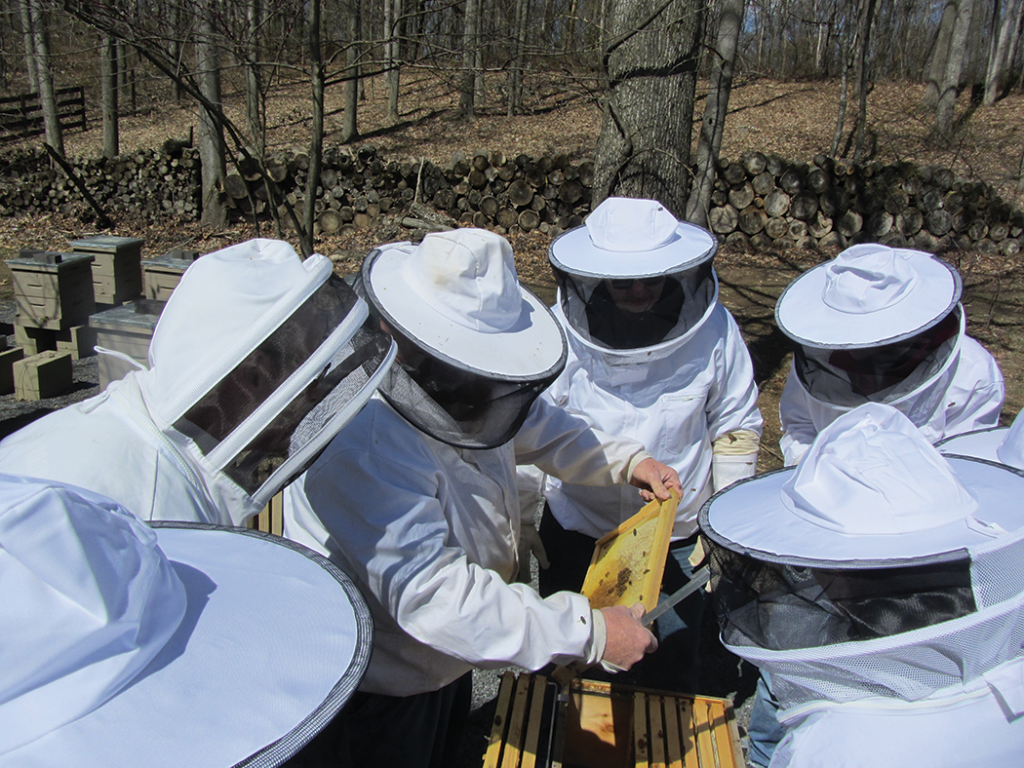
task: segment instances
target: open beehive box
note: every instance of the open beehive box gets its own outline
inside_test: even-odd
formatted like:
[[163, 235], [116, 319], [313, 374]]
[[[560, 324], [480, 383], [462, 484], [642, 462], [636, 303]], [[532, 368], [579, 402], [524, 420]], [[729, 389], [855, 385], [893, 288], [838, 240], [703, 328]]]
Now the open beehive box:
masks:
[[581, 590], [594, 609], [622, 605], [632, 606], [641, 601], [648, 611], [656, 607], [679, 499], [673, 491], [671, 498], [664, 502], [654, 500], [642, 508], [638, 513], [596, 542], [594, 554]]
[[574, 680], [565, 688], [540, 675], [506, 673], [503, 677], [488, 747], [484, 759], [484, 768], [704, 768], [744, 768], [732, 704], [727, 699], [666, 693], [588, 680]]

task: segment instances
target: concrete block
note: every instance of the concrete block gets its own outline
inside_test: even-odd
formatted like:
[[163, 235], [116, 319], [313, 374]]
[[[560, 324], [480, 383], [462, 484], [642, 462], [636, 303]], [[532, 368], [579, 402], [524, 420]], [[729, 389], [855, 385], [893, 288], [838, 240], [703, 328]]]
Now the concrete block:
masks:
[[14, 362], [13, 367], [15, 390], [15, 397], [20, 400], [33, 401], [56, 396], [68, 391], [73, 383], [73, 375], [71, 353], [64, 351], [45, 351]]
[[74, 326], [68, 329], [54, 333], [56, 340], [56, 350], [70, 352], [73, 360], [78, 360], [95, 355], [96, 335], [96, 330], [86, 325]]
[[0, 352], [0, 394], [9, 394], [15, 391], [15, 380], [13, 368], [15, 362], [24, 358], [24, 350], [18, 347], [14, 347]]

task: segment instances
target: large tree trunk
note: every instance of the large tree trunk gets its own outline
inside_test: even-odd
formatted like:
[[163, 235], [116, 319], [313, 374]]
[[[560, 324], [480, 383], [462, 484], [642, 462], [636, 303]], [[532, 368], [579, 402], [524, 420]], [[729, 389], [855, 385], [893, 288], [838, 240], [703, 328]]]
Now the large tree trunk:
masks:
[[31, 22], [34, 40], [36, 69], [39, 80], [38, 89], [44, 122], [46, 141], [60, 156], [64, 156], [63, 140], [57, 107], [52, 72], [50, 66], [50, 56], [48, 32], [46, 18], [43, 12], [41, 0], [30, 0]]
[[399, 119], [398, 99], [400, 82], [398, 65], [399, 55], [399, 44], [398, 27], [402, 12], [401, 0], [384, 0], [384, 26], [385, 54], [384, 59], [388, 92], [388, 118], [391, 123], [397, 123]]
[[321, 0], [309, 0], [309, 25], [308, 30], [312, 107], [311, 140], [310, 144], [308, 173], [304, 212], [304, 228], [300, 233], [300, 246], [304, 256], [313, 254], [313, 237], [316, 200], [322, 161], [325, 77], [321, 46]]
[[[119, 154], [119, 122], [117, 64], [117, 43], [113, 36], [106, 34], [102, 38], [101, 59], [101, 88], [103, 151], [104, 156], [113, 159]], [[112, 0], [105, 0], [105, 5], [108, 13], [112, 12]]]
[[199, 91], [212, 107], [200, 110], [198, 130], [198, 146], [201, 164], [202, 200], [202, 212], [201, 223], [205, 226], [217, 228], [225, 226], [227, 215], [224, 195], [225, 159], [224, 137], [220, 119], [221, 101], [221, 90], [219, 57], [213, 29], [214, 0], [205, 0], [199, 9], [200, 17], [196, 48]]
[[261, 106], [261, 73], [260, 69], [261, 53], [260, 41], [262, 36], [263, 10], [262, 0], [248, 0], [246, 8], [247, 14], [247, 27], [248, 39], [246, 49], [245, 84], [247, 128], [253, 148], [258, 156], [262, 157], [265, 145], [264, 128]]
[[1014, 39], [1019, 33], [1024, 3], [1020, 0], [1010, 0], [1009, 4], [1004, 7], [1002, 17], [999, 22], [999, 29], [997, 41], [987, 69], [983, 102], [986, 106], [991, 106], [1001, 96], [1000, 87], [1005, 69], [1009, 62], [1009, 55], [1013, 48]]
[[870, 64], [868, 60], [868, 52], [871, 40], [871, 29], [874, 18], [875, 0], [862, 0], [861, 12], [858, 23], [860, 37], [856, 52], [857, 59], [856, 64], [857, 77], [858, 111], [856, 127], [856, 138], [854, 156], [854, 162], [859, 162], [863, 160], [866, 127], [866, 108], [870, 77]]
[[711, 198], [731, 90], [739, 32], [742, 25], [745, 0], [722, 0], [716, 43], [713, 49], [714, 60], [712, 64], [711, 77], [696, 153], [696, 174], [686, 207], [686, 219], [701, 226], [707, 227], [707, 217], [711, 202]]
[[507, 116], [512, 116], [522, 111], [524, 55], [528, 4], [526, 0], [515, 0], [514, 9], [515, 14], [512, 47], [512, 61], [509, 70]]
[[36, 65], [36, 52], [31, 19], [30, 0], [19, 0], [18, 7], [23, 34], [26, 68], [30, 92], [39, 93], [39, 80]]
[[618, 0], [611, 12], [611, 39], [606, 49], [604, 65], [608, 81], [605, 115], [595, 157], [594, 205], [610, 195], [657, 199], [679, 218], [684, 218], [686, 191], [689, 187], [690, 142], [696, 75], [703, 20], [703, 4], [686, 3], [681, 0]]
[[950, 43], [949, 53], [940, 86], [939, 98], [937, 103], [934, 130], [934, 137], [948, 137], [953, 130], [955, 105], [959, 88], [959, 81], [966, 50], [966, 45], [970, 30], [973, 7], [973, 0], [959, 0], [958, 11], [952, 37]]
[[478, 43], [478, 13], [479, 5], [477, 0], [465, 0], [464, 11], [462, 78], [459, 109], [460, 115], [466, 119], [471, 120], [475, 118], [475, 110], [476, 80], [475, 74], [476, 50]]
[[949, 47], [957, 17], [958, 0], [946, 0], [936, 35], [925, 69], [925, 82], [926, 86], [923, 107], [929, 111], [935, 109], [938, 103], [940, 91], [946, 63], [949, 57]]
[[342, 143], [349, 143], [358, 138], [357, 115], [357, 109], [359, 94], [359, 54], [360, 22], [358, 0], [351, 0], [347, 10], [347, 26], [348, 38], [346, 51], [345, 90], [344, 95], [345, 99], [344, 116], [341, 137]]

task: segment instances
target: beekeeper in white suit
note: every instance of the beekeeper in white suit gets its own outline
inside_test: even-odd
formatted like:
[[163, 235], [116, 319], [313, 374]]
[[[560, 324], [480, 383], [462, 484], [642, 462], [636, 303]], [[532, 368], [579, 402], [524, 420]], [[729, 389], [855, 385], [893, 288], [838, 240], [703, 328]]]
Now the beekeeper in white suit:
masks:
[[[370, 659], [372, 630], [368, 608], [350, 580], [323, 557], [276, 536], [249, 530], [188, 523], [144, 522], [109, 498], [69, 484], [0, 474], [0, 640], [4, 662], [0, 667], [0, 768], [110, 768], [114, 766], [225, 768], [242, 765], [281, 766], [328, 723], [354, 690]], [[190, 516], [187, 499], [166, 499], [182, 517]]]
[[[797, 464], [819, 432], [844, 413], [866, 402], [891, 404], [908, 417], [932, 444], [957, 434], [997, 425], [1005, 395], [1003, 376], [993, 356], [966, 333], [966, 315], [960, 302], [962, 282], [955, 268], [928, 253], [876, 244], [864, 244], [845, 249], [834, 259], [808, 270], [788, 286], [776, 303], [776, 324], [794, 343], [794, 359], [780, 400], [779, 411], [783, 435], [779, 443], [787, 466]], [[765, 766], [784, 731], [777, 723], [769, 685], [761, 679], [751, 717], [751, 760]]]
[[141, 519], [171, 519], [239, 526], [259, 511], [282, 486], [305, 467], [370, 396], [395, 355], [391, 340], [368, 320], [367, 306], [343, 280], [332, 274], [332, 261], [318, 254], [302, 260], [288, 243], [266, 239], [249, 241], [205, 255], [189, 267], [162, 312], [149, 347], [149, 369], [133, 371], [95, 397], [39, 419], [0, 442], [0, 471], [74, 484], [112, 498]]
[[374, 655], [359, 693], [341, 715], [352, 737], [354, 765], [450, 766], [470, 704], [472, 668], [514, 665], [527, 669], [580, 660], [627, 668], [657, 644], [638, 620], [642, 607], [592, 610], [583, 595], [562, 592], [543, 600], [530, 586], [508, 583], [516, 575], [519, 525], [515, 462], [536, 463], [549, 473], [577, 481], [609, 485], [630, 480], [668, 499], [667, 485], [679, 490], [677, 473], [650, 458], [639, 443], [595, 432], [587, 421], [536, 399], [565, 363], [565, 341], [552, 314], [537, 297], [519, 286], [510, 245], [497, 234], [471, 228], [429, 235], [418, 245], [400, 243], [383, 246], [369, 254], [361, 270], [361, 287], [373, 311], [398, 341], [399, 357], [374, 397], [286, 495], [285, 535], [331, 556], [367, 594], [376, 627]]
[[700, 524], [708, 542], [723, 642], [732, 652], [770, 672], [786, 733], [770, 762], [771, 768], [798, 768], [827, 765], [872, 768], [940, 768], [981, 765], [1008, 768], [1024, 765], [1024, 548], [1024, 476], [1004, 466], [965, 457], [943, 457], [902, 413], [883, 404], [868, 404], [846, 413], [822, 430], [798, 466], [741, 482], [711, 500], [701, 511]]
[[818, 432], [841, 414], [865, 402], [882, 402], [898, 408], [933, 442], [961, 433], [997, 425], [1005, 394], [1002, 374], [994, 358], [974, 339], [966, 335], [966, 317], [960, 302], [962, 284], [956, 269], [928, 253], [874, 244], [861, 244], [842, 251], [835, 259], [808, 270], [789, 285], [776, 304], [776, 324], [795, 344], [795, 357], [779, 404], [783, 433], [780, 443], [787, 466], [798, 462]]
[[[684, 492], [678, 511], [661, 592], [670, 594], [688, 581], [697, 558], [697, 511], [714, 492], [755, 473], [762, 425], [750, 357], [735, 320], [718, 301], [718, 282], [712, 263], [718, 244], [710, 232], [676, 218], [656, 200], [607, 198], [588, 217], [585, 224], [554, 239], [548, 253], [559, 286], [555, 314], [568, 336], [568, 360], [564, 371], [542, 397], [553, 405], [585, 413], [604, 432], [636, 438], [679, 474]], [[596, 540], [638, 512], [644, 501], [624, 488], [588, 486], [547, 478], [544, 494], [548, 503], [541, 524], [541, 538], [549, 565], [539, 572], [541, 594], [581, 587]], [[656, 623], [660, 649], [630, 674], [631, 683], [671, 690], [696, 691], [702, 593], [697, 593]]]
[[942, 441], [935, 446], [945, 455], [963, 455], [998, 462], [1019, 470], [1024, 470], [1024, 414], [1021, 410], [1009, 427], [993, 427], [960, 434]]

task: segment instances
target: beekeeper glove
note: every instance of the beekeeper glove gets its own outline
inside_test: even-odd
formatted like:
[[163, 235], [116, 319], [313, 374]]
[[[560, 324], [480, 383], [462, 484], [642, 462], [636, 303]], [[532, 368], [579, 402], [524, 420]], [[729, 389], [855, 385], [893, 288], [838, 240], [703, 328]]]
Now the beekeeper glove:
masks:
[[721, 435], [713, 441], [712, 476], [714, 491], [718, 492], [741, 479], [753, 476], [756, 472], [760, 435], [752, 430], [738, 430]]
[[518, 466], [517, 471], [517, 482], [520, 510], [520, 526], [517, 550], [519, 566], [516, 581], [528, 584], [531, 579], [530, 556], [536, 557], [540, 567], [544, 569], [548, 568], [549, 562], [536, 525], [545, 501], [543, 491], [545, 474], [534, 466]]

